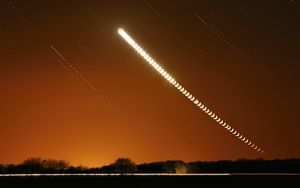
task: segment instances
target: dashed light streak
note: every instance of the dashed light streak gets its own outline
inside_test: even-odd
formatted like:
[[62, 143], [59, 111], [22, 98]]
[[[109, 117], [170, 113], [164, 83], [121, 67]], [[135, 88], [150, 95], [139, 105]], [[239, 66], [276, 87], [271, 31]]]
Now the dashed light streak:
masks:
[[256, 145], [251, 141], [236, 130], [210, 110], [210, 109], [203, 104], [191, 94], [180, 84], [151, 57], [148, 53], [143, 50], [141, 46], [134, 41], [122, 28], [118, 28], [118, 33], [134, 50], [147, 61], [149, 65], [150, 65], [162, 76], [171, 84], [184, 95], [192, 102], [209, 116], [214, 120], [221, 126], [225, 128], [228, 132], [232, 134], [237, 138], [246, 144], [251, 148], [258, 152], [263, 153], [263, 150]]
[[169, 23], [166, 18], [159, 13], [151, 4], [149, 1], [145, 0], [144, 0], [145, 4], [149, 7], [153, 14], [157, 16], [161, 21], [164, 24], [168, 27], [173, 34], [177, 37], [190, 49], [197, 55], [202, 58], [203, 58], [203, 54], [196, 48], [192, 45], [190, 41], [186, 39], [178, 32], [177, 31], [174, 26]]
[[67, 60], [54, 46], [50, 46], [51, 49], [61, 58], [62, 62], [61, 64], [69, 71], [75, 73], [76, 77], [77, 76], [89, 87], [98, 95], [108, 104], [111, 105], [111, 104], [110, 100], [106, 99], [108, 98], [104, 96], [97, 87], [88, 80], [79, 70], [75, 68], [75, 66], [68, 61]]
[[213, 32], [213, 34], [219, 38], [221, 40], [231, 49], [243, 59], [248, 62], [250, 62], [251, 61], [249, 57], [246, 57], [248, 56], [244, 54], [243, 50], [238, 47], [230, 40], [225, 38], [225, 36], [217, 27], [212, 24], [208, 24], [204, 19], [197, 14], [195, 14], [195, 17], [202, 22], [205, 26], [209, 28], [209, 30]]

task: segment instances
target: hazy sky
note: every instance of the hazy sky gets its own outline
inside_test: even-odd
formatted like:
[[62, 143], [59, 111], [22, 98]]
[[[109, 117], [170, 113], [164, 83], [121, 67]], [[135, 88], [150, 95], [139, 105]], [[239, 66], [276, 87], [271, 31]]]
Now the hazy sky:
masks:
[[[1, 0], [0, 8], [0, 163], [16, 163], [33, 156], [67, 160], [76, 165], [81, 164], [91, 166], [109, 164], [119, 157], [128, 157], [139, 163], [159, 160], [180, 159], [187, 161], [250, 158], [264, 157], [269, 159], [278, 158], [300, 157], [299, 99], [300, 21], [300, 2], [287, 0], [243, 1], [202, 0], [176, 1], [144, 1], [54, 0]], [[117, 34], [117, 27], [122, 27], [189, 91], [217, 114], [264, 149], [267, 154], [262, 156], [247, 147], [192, 104], [141, 59]]]

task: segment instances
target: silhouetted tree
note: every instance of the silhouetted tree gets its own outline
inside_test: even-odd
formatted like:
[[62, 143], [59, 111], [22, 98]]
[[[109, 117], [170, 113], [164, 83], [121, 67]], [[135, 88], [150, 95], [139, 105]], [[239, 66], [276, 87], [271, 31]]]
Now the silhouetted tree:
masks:
[[21, 168], [21, 171], [26, 172], [46, 172], [48, 173], [61, 172], [65, 171], [69, 166], [69, 163], [63, 160], [56, 160], [50, 159], [46, 160], [41, 158], [30, 158], [26, 160], [17, 168]]
[[113, 166], [114, 171], [115, 173], [119, 173], [125, 175], [123, 174], [133, 173], [137, 171], [137, 167], [136, 165], [131, 159], [127, 158], [120, 158], [116, 160], [111, 166]]
[[142, 173], [184, 173], [188, 170], [189, 173], [275, 173], [279, 172], [284, 173], [300, 173], [300, 159], [286, 159], [264, 160], [260, 158], [255, 160], [243, 159], [239, 159], [235, 161], [224, 160], [222, 161], [201, 161], [185, 163], [182, 161], [166, 161], [147, 163], [136, 165], [134, 162], [127, 158], [121, 158], [116, 160], [113, 164], [96, 168], [89, 168], [81, 166], [73, 167], [75, 166], [69, 166], [68, 162], [61, 160], [34, 158], [29, 158], [22, 163], [16, 165], [14, 164], [0, 165], [0, 173], [118, 173], [125, 174], [137, 172]]
[[69, 163], [63, 160], [57, 160], [49, 159], [47, 160], [43, 160], [42, 162], [42, 166], [43, 170], [45, 170], [49, 172], [61, 172], [65, 170], [70, 166]]
[[43, 164], [42, 166], [43, 160], [40, 158], [28, 158], [30, 159], [26, 159], [21, 165], [22, 170], [26, 172], [41, 172], [43, 169]]

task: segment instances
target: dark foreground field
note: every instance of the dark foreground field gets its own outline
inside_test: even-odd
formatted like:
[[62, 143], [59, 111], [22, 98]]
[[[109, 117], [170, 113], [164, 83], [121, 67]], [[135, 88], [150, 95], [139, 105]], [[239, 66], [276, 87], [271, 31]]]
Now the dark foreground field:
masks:
[[0, 177], [0, 187], [52, 187], [56, 188], [61, 187], [127, 187], [186, 187], [193, 186], [199, 187], [203, 186], [220, 185], [224, 186], [228, 185], [232, 187], [250, 186], [267, 185], [283, 185], [281, 186], [294, 185], [299, 186], [300, 176], [296, 175], [231, 175], [227, 176], [105, 176], [66, 176], [62, 177], [58, 176], [54, 177]]

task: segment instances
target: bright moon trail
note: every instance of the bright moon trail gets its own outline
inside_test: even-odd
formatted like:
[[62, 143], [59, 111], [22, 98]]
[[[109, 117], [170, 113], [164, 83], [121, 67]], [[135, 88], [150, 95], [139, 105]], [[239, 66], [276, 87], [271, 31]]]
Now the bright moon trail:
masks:
[[150, 65], [162, 76], [178, 90], [188, 99], [195, 105], [203, 111], [214, 120], [221, 126], [226, 129], [226, 130], [252, 149], [258, 152], [263, 153], [264, 151], [249, 139], [236, 130], [223, 120], [214, 113], [207, 107], [190, 93], [180, 84], [166, 71], [146, 52], [142, 49], [140, 45], [135, 42], [122, 28], [118, 28], [118, 33], [134, 50], [147, 61], [149, 65]]

